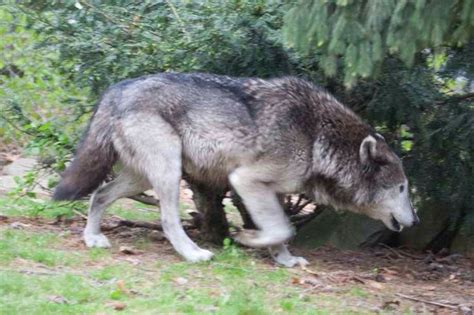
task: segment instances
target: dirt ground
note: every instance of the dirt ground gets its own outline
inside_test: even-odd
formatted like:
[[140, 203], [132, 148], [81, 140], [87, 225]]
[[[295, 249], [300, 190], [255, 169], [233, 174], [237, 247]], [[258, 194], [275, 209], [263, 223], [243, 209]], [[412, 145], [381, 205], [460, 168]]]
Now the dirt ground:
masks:
[[[356, 287], [364, 287], [362, 297], [368, 293], [372, 298], [358, 299], [356, 290], [348, 302], [371, 312], [396, 312], [408, 309], [415, 313], [456, 314], [472, 314], [474, 303], [474, 262], [459, 255], [435, 255], [428, 253], [418, 253], [400, 249], [383, 248], [355, 251], [344, 251], [327, 247], [311, 250], [292, 248], [293, 253], [306, 257], [310, 262], [310, 266], [293, 268], [288, 270], [291, 275], [291, 285], [299, 288], [305, 294], [320, 294], [324, 292], [331, 296], [337, 297], [338, 293]], [[160, 261], [170, 265], [181, 261], [160, 231], [146, 228], [119, 227], [115, 218], [108, 218], [104, 225], [109, 230], [105, 232], [114, 244], [112, 259], [117, 262], [130, 261], [138, 261], [142, 263]], [[68, 233], [62, 245], [64, 251], [87, 251], [81, 239], [81, 234], [85, 223], [83, 218], [78, 216], [72, 219], [62, 220], [35, 219], [22, 217], [0, 217], [0, 229], [15, 227], [39, 232]], [[245, 249], [247, 253], [254, 256], [269, 268], [277, 268], [264, 250]], [[139, 250], [133, 247], [137, 240], [146, 236], [153, 241], [145, 250]], [[199, 239], [198, 231], [189, 228], [188, 232], [195, 239]]]
[[[293, 253], [304, 257], [310, 262], [310, 266], [287, 269], [290, 276], [288, 285], [297, 289], [301, 296], [306, 295], [319, 297], [323, 294], [337, 302], [339, 298], [344, 300], [344, 304], [369, 313], [401, 313], [407, 310], [411, 313], [460, 314], [474, 314], [474, 260], [456, 254], [440, 253], [436, 255], [428, 252], [415, 252], [405, 249], [384, 247], [354, 251], [342, 250], [326, 247], [311, 250], [291, 247]], [[148, 266], [147, 272], [153, 272], [150, 268], [158, 261], [165, 265], [171, 265], [182, 261], [160, 231], [152, 227], [133, 227], [120, 225], [117, 216], [109, 215], [104, 221], [105, 233], [113, 243], [112, 255], [106, 259], [108, 264], [129, 263], [137, 268]], [[81, 236], [85, 223], [84, 217], [78, 213], [74, 218], [61, 220], [43, 218], [0, 216], [0, 232], [9, 229], [21, 229], [38, 233], [48, 232], [64, 236], [59, 249], [66, 252], [78, 252], [85, 253], [89, 250], [83, 244]], [[255, 259], [266, 270], [283, 268], [275, 265], [265, 250], [246, 249], [245, 253]], [[27, 263], [20, 259], [15, 267], [21, 273], [50, 272]], [[183, 186], [181, 200], [192, 209], [191, 192]], [[190, 227], [187, 231], [191, 237], [199, 242], [199, 232]], [[150, 241], [145, 248], [137, 248], [137, 244], [142, 238]], [[212, 247], [209, 243], [202, 246]]]

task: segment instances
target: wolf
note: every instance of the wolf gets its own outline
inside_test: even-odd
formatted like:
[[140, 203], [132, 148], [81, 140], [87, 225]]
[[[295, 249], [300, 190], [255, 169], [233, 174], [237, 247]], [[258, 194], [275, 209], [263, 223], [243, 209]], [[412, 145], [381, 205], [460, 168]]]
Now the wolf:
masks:
[[[235, 235], [235, 241], [250, 247], [268, 247], [276, 261], [287, 266], [308, 262], [304, 258], [292, 256], [284, 244], [293, 236], [294, 230], [284, 212], [278, 198], [280, 194], [303, 193], [318, 203], [363, 214], [382, 222], [390, 229], [396, 231], [419, 223], [419, 219], [410, 202], [408, 182], [400, 160], [381, 135], [348, 108], [323, 89], [303, 79], [291, 77], [269, 79], [239, 78], [201, 73], [161, 73], [124, 81], [109, 88], [99, 102], [71, 163], [64, 172], [53, 196], [53, 200], [74, 200], [92, 193], [88, 214], [88, 219], [83, 236], [87, 247], [109, 247], [110, 243], [100, 230], [100, 222], [106, 208], [117, 199], [137, 194], [152, 188], [160, 198], [162, 227], [167, 238], [178, 253], [187, 260], [193, 262], [211, 259], [213, 254], [195, 244], [184, 231], [178, 214], [179, 184], [183, 176], [208, 187], [222, 187], [230, 185], [241, 198], [257, 228], [253, 230], [244, 229]], [[116, 163], [123, 165], [123, 169], [114, 180], [101, 185]]]

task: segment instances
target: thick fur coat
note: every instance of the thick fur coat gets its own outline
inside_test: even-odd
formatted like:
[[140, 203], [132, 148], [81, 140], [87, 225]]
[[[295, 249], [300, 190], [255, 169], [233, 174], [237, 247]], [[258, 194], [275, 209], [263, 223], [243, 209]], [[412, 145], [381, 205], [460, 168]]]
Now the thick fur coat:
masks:
[[[187, 259], [193, 261], [209, 259], [212, 254], [193, 243], [184, 232], [178, 217], [179, 181], [184, 176], [202, 184], [217, 187], [231, 185], [242, 199], [258, 229], [241, 231], [235, 239], [248, 246], [273, 248], [283, 264], [292, 265], [300, 259], [290, 255], [282, 244], [292, 236], [293, 230], [278, 201], [277, 194], [304, 193], [314, 198], [315, 202], [366, 214], [373, 218], [382, 220], [390, 229], [397, 230], [419, 222], [408, 198], [408, 185], [400, 160], [389, 147], [381, 135], [328, 93], [307, 81], [292, 77], [265, 80], [252, 78], [235, 78], [206, 74], [163, 73], [120, 82], [105, 92], [92, 118], [86, 133], [54, 194], [54, 200], [77, 199], [95, 191], [91, 201], [88, 224], [83, 235], [88, 246], [109, 246], [107, 239], [100, 232], [100, 219], [106, 207], [115, 200], [153, 188], [161, 200], [162, 223], [166, 235], [178, 252]], [[113, 182], [100, 186], [118, 160], [124, 165], [124, 170]]]

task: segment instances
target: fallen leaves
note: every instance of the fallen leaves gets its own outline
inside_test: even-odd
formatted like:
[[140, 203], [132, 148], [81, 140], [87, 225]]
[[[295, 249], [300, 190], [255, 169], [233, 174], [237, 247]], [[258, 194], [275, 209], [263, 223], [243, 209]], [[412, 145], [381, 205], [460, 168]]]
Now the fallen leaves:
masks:
[[116, 282], [117, 288], [121, 293], [122, 293], [126, 295], [131, 296], [131, 292], [126, 288], [125, 281], [123, 280], [119, 280]]
[[385, 287], [382, 283], [375, 281], [371, 280], [367, 280], [366, 282], [366, 286], [367, 285], [372, 288], [377, 290], [381, 290], [385, 289]]
[[406, 294], [397, 293], [396, 295], [402, 298], [422, 303], [436, 306], [450, 309], [455, 310], [459, 309], [458, 308], [457, 306], [445, 303], [436, 302], [434, 301], [430, 301], [423, 299], [411, 296], [405, 295]]
[[126, 308], [126, 304], [122, 302], [118, 301], [111, 301], [106, 304], [107, 307], [110, 307], [114, 309], [114, 310], [121, 311], [125, 309]]

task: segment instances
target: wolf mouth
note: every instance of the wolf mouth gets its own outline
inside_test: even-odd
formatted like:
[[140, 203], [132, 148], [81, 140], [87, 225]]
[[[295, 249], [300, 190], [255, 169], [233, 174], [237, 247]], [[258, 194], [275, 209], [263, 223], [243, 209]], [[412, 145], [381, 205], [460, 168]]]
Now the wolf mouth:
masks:
[[391, 217], [391, 222], [392, 226], [395, 231], [400, 232], [402, 229], [402, 225], [397, 221], [393, 215]]

